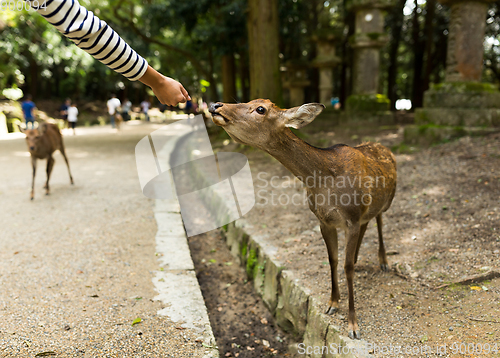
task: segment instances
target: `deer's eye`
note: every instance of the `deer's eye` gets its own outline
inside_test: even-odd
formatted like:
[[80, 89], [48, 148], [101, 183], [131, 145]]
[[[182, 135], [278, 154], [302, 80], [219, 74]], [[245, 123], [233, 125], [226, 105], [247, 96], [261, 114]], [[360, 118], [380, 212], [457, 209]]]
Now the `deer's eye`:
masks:
[[266, 113], [266, 109], [264, 107], [260, 106], [258, 108], [257, 106], [256, 112], [261, 115], [264, 115]]

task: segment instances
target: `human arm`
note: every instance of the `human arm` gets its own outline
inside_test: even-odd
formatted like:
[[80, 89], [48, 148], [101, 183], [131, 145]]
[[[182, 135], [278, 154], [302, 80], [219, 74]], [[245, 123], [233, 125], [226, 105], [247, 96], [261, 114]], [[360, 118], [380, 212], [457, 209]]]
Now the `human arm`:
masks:
[[78, 3], [78, 0], [48, 0], [44, 3], [45, 7], [36, 9], [47, 21], [53, 25], [65, 36], [71, 40], [79, 47], [113, 70], [123, 75], [132, 81], [138, 80], [151, 87], [161, 103], [174, 104], [186, 101], [189, 96], [181, 84], [170, 78], [163, 76], [148, 65], [147, 61], [136, 52], [107, 24]]
[[155, 95], [161, 103], [174, 106], [179, 103], [184, 103], [191, 98], [188, 93], [180, 83], [159, 73], [150, 66], [149, 65], [145, 73], [139, 80], [150, 87]]

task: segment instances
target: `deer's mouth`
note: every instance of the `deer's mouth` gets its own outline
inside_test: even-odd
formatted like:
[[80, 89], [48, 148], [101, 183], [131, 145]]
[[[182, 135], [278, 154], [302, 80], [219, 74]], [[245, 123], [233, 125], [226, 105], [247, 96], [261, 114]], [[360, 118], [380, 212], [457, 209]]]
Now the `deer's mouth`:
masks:
[[231, 121], [228, 119], [219, 113], [213, 112], [211, 112], [213, 121], [216, 125], [223, 126]]

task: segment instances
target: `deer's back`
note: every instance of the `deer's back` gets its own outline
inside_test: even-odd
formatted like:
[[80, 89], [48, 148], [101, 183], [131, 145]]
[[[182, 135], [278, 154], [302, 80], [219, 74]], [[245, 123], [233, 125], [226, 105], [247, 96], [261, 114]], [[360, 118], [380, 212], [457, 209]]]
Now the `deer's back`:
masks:
[[[396, 164], [395, 157], [389, 149], [378, 143], [364, 143], [355, 147], [345, 145], [336, 145], [325, 150], [332, 152], [331, 161], [327, 163], [328, 169], [335, 178], [335, 182], [329, 184], [331, 188], [324, 188], [335, 192], [336, 197], [351, 197], [350, 204], [356, 205], [336, 205], [332, 208], [328, 204], [321, 208], [314, 204], [311, 210], [322, 220], [333, 221], [341, 224], [346, 218], [358, 220], [364, 223], [372, 219], [389, 208], [395, 195], [397, 179]], [[356, 199], [359, 205], [352, 198]]]

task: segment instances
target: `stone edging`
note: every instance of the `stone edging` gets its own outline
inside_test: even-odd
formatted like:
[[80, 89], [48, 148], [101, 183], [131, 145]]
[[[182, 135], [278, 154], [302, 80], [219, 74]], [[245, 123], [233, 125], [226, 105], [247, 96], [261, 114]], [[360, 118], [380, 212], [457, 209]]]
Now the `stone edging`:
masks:
[[[198, 336], [197, 341], [201, 341], [206, 350], [203, 358], [219, 358], [219, 353], [210, 323], [207, 310], [195, 272], [180, 211], [178, 200], [163, 200], [155, 199], [154, 215], [159, 229], [156, 235], [156, 251], [159, 258], [160, 271], [156, 271], [153, 280], [155, 287], [159, 294], [154, 299], [164, 302], [166, 307], [157, 313], [166, 316], [174, 322], [178, 322], [179, 326], [192, 330]], [[162, 167], [168, 167], [171, 155], [178, 141], [187, 133], [191, 131], [191, 127], [181, 128], [172, 129], [172, 133], [175, 137], [166, 143], [157, 153], [158, 159]]]

